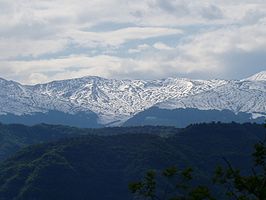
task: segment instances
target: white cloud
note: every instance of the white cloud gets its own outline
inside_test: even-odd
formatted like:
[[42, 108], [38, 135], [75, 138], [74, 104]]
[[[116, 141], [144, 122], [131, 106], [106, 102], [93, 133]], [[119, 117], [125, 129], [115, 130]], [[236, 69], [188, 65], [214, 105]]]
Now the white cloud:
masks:
[[123, 58], [112, 56], [105, 56], [105, 55], [90, 57], [83, 55], [73, 55], [73, 56], [54, 59], [47, 60], [27, 61], [13, 61], [1, 62], [1, 66], [5, 66], [6, 68], [0, 67], [1, 72], [7, 72], [2, 74], [5, 78], [14, 79], [27, 84], [30, 84], [49, 81], [59, 79], [64, 79], [76, 77], [80, 77], [86, 75], [92, 75], [113, 78], [145, 78], [147, 79], [160, 78], [173, 75], [172, 63], [166, 61], [162, 58], [143, 57], [134, 59], [132, 58]]
[[197, 74], [199, 78], [212, 77], [237, 77], [265, 68], [265, 61], [263, 53], [266, 52], [266, 2], [262, 0], [208, 0], [204, 1], [180, 0], [138, 0], [134, 1], [124, 0], [93, 0], [89, 1], [79, 0], [44, 0], [40, 1], [18, 0], [0, 0], [0, 76], [17, 80], [26, 83], [31, 83], [89, 75], [96, 75], [108, 77], [129, 78], [154, 78], [185, 74], [189, 76]]
[[106, 47], [111, 46], [119, 46], [128, 41], [133, 40], [141, 40], [155, 37], [173, 35], [180, 34], [183, 32], [179, 29], [167, 28], [145, 27], [131, 27], [129, 28], [125, 28], [113, 31], [103, 32], [95, 32], [75, 31], [71, 31], [66, 33], [66, 36], [70, 38], [74, 43], [78, 43], [81, 46], [95, 47], [100, 46]]
[[[195, 68], [201, 68], [203, 69], [207, 67], [213, 69], [213, 72], [218, 73], [225, 73], [221, 75], [229, 75], [229, 73], [235, 70], [239, 70], [238, 66], [233, 65], [240, 59], [244, 59], [244, 57], [254, 57], [253, 51], [254, 53], [266, 51], [266, 23], [260, 23], [255, 25], [225, 27], [217, 30], [203, 33], [197, 35], [188, 42], [182, 45], [178, 46], [179, 52], [181, 53], [180, 58], [188, 58], [184, 60], [192, 61], [184, 64], [186, 65], [193, 66], [193, 63], [196, 65]], [[243, 65], [240, 74], [248, 68], [255, 68], [252, 63], [247, 63]], [[232, 63], [228, 62], [229, 60], [224, 57], [229, 55], [230, 53], [232, 57]], [[261, 68], [266, 67], [265, 63], [261, 63]], [[243, 58], [239, 57], [238, 54], [243, 54]], [[235, 53], [238, 55], [234, 58]]]
[[129, 49], [128, 52], [131, 53], [139, 53], [146, 50], [150, 48], [150, 45], [146, 44], [141, 44], [143, 45], [138, 45], [137, 48]]
[[0, 56], [0, 60], [9, 59], [14, 57], [23, 56], [27, 56], [36, 57], [41, 55], [44, 54], [50, 53], [50, 54], [59, 52], [60, 51], [64, 49], [67, 43], [67, 41], [62, 39], [54, 40], [32, 40], [26, 39], [22, 40], [16, 39], [7, 39], [3, 38], [5, 39], [0, 39], [0, 52], [1, 52]]
[[153, 47], [159, 50], [173, 50], [173, 48], [169, 46], [164, 43], [160, 42], [158, 42], [154, 44]]

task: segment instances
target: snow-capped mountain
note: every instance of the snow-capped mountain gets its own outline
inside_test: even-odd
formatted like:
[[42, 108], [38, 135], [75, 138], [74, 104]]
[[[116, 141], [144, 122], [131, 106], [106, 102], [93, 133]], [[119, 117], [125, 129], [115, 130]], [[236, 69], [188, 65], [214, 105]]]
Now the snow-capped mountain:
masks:
[[155, 106], [168, 109], [181, 108], [195, 108], [207, 110], [212, 109], [220, 110], [227, 109], [236, 112], [245, 112], [253, 114], [254, 117], [261, 116], [266, 116], [266, 72], [262, 72], [244, 80], [195, 80], [174, 78], [170, 78], [158, 80], [116, 80], [90, 76], [76, 79], [56, 81], [45, 84], [40, 84], [32, 86], [24, 85], [11, 81], [0, 79], [0, 114], [29, 115], [36, 113], [45, 113], [52, 110], [72, 114], [80, 112], [96, 113], [99, 118], [99, 123], [117, 125], [121, 124], [136, 114], [149, 108]]
[[265, 81], [266, 79], [266, 71], [262, 71], [262, 72], [256, 74], [246, 79], [243, 80], [257, 81]]
[[163, 108], [169, 109], [182, 108], [196, 108], [200, 110], [229, 110], [235, 113], [243, 112], [252, 114], [253, 118], [261, 117], [266, 115], [266, 81], [230, 81], [226, 84], [207, 91], [198, 94], [183, 98], [179, 99], [172, 99], [161, 103], [156, 106]]

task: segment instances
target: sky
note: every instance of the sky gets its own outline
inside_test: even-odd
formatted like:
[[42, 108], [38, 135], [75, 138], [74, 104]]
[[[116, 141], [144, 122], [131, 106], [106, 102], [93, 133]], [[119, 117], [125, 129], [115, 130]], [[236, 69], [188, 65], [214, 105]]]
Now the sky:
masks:
[[197, 79], [241, 79], [266, 69], [266, 0], [204, 0], [200, 1], [190, 0], [64, 0], [0, 0], [0, 77], [20, 82], [24, 84], [33, 84], [65, 79], [87, 76], [98, 76], [117, 79], [157, 79], [171, 77], [183, 77]]

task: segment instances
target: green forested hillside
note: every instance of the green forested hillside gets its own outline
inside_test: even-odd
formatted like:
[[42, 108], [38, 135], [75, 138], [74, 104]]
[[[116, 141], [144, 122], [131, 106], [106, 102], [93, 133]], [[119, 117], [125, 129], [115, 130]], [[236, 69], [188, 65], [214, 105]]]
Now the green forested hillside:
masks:
[[[101, 136], [93, 134], [72, 138], [68, 138], [58, 141], [31, 146], [24, 149], [17, 153], [9, 159], [3, 162], [0, 167], [0, 199], [6, 200], [19, 199], [27, 200], [40, 199], [61, 199], [122, 200], [133, 199], [127, 188], [128, 183], [139, 179], [149, 169], [159, 170], [174, 165], [180, 168], [193, 167], [196, 173], [196, 181], [208, 184], [215, 165], [223, 163], [222, 157], [228, 158], [234, 166], [239, 167], [245, 170], [251, 163], [250, 156], [253, 146], [253, 144], [264, 137], [265, 131], [262, 126], [253, 124], [213, 124], [207, 124], [193, 125], [178, 131], [172, 128], [160, 127], [117, 128], [113, 129], [96, 130], [102, 134], [109, 132], [110, 136]], [[83, 135], [93, 130], [87, 132], [79, 129], [68, 128], [77, 135]], [[155, 134], [145, 134], [145, 132], [153, 133]], [[129, 134], [123, 134], [123, 130]], [[167, 134], [167, 138], [161, 136]], [[150, 131], [143, 131], [146, 129]]]

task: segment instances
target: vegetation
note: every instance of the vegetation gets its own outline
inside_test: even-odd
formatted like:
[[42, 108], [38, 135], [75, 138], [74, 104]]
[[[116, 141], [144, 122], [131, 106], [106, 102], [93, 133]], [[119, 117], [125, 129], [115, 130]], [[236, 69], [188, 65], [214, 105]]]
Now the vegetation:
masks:
[[225, 123], [229, 123], [233, 121], [238, 123], [253, 122], [262, 124], [266, 118], [260, 117], [256, 119], [253, 119], [251, 114], [241, 112], [237, 114], [229, 110], [201, 110], [194, 108], [188, 108], [182, 109], [184, 108], [172, 109], [164, 109], [157, 107], [152, 107], [145, 110], [135, 115], [123, 124], [126, 126], [131, 126], [150, 125], [154, 125], [174, 126], [180, 128], [186, 127], [191, 124], [207, 122], [211, 123], [213, 121], [217, 122], [219, 121]]
[[[78, 129], [67, 127], [42, 125], [41, 129], [50, 134], [59, 130], [70, 137], [50, 142], [27, 147], [17, 153], [0, 165], [0, 200], [27, 200], [36, 199], [41, 200], [66, 199], [83, 199], [126, 200], [132, 197], [127, 187], [129, 182], [140, 179], [148, 169], [155, 169], [147, 177], [147, 181], [153, 182], [154, 176], [159, 183], [156, 188], [161, 188], [168, 179], [173, 181], [183, 179], [177, 182], [182, 190], [182, 195], [207, 193], [206, 187], [196, 187], [200, 185], [205, 185], [221, 199], [223, 190], [213, 186], [210, 179], [213, 167], [220, 163], [222, 167], [226, 167], [220, 159], [222, 156], [228, 158], [233, 166], [237, 166], [246, 172], [250, 161], [249, 156], [252, 151], [252, 147], [264, 134], [264, 130], [260, 125], [252, 124], [232, 124], [213, 123], [193, 125], [181, 130], [169, 127], [149, 127], [93, 129]], [[175, 165], [180, 166], [179, 170], [172, 169], [164, 170], [166, 167]], [[193, 166], [193, 172], [186, 168], [188, 166]], [[30, 131], [33, 127], [23, 127]], [[34, 130], [30, 136], [38, 133]], [[41, 136], [47, 134], [38, 131]], [[22, 134], [23, 128], [18, 128]], [[159, 189], [159, 195], [164, 191]], [[157, 173], [163, 170], [163, 174]]]
[[91, 129], [84, 129], [66, 126], [58, 125], [53, 125], [43, 124], [32, 126], [27, 126], [18, 124], [14, 124], [8, 125], [0, 124], [0, 162], [5, 159], [9, 157], [24, 147], [35, 144], [58, 141], [59, 140], [65, 138], [75, 137], [85, 135], [102, 135], [125, 134], [143, 134], [141, 133], [152, 134], [154, 133], [166, 136], [168, 133], [175, 134], [180, 130], [172, 127], [155, 127], [149, 126], [143, 127], [121, 128], [113, 128]]
[[191, 182], [192, 178], [192, 169], [188, 168], [180, 171], [176, 167], [172, 167], [164, 170], [160, 175], [161, 181], [165, 184], [160, 187], [164, 188], [160, 190], [157, 189], [158, 179], [157, 175], [155, 171], [148, 171], [143, 180], [143, 181], [132, 183], [129, 184], [129, 188], [134, 195], [138, 199], [163, 200], [205, 200], [215, 200], [211, 195], [210, 191], [208, 187], [200, 186], [192, 186]]
[[[142, 181], [136, 182], [129, 184], [129, 188], [136, 197], [141, 199], [160, 200], [214, 200], [219, 198], [213, 196], [210, 191], [211, 191], [208, 187], [200, 185], [195, 187], [187, 182], [192, 180], [192, 170], [190, 167], [180, 172], [175, 166], [164, 170], [161, 174], [161, 179], [158, 179], [156, 172], [152, 171], [148, 171]], [[226, 192], [227, 199], [244, 200], [266, 200], [266, 138], [255, 145], [255, 152], [253, 153], [254, 165], [251, 169], [249, 174], [241, 173], [241, 170], [234, 168], [230, 162], [225, 157], [224, 160], [227, 166], [226, 168], [221, 167], [217, 167], [213, 181], [225, 187], [221, 188]], [[158, 184], [161, 187], [158, 189]], [[160, 184], [164, 183], [163, 186]]]
[[255, 146], [255, 152], [253, 153], [254, 165], [251, 169], [249, 174], [245, 174], [241, 173], [241, 170], [234, 168], [228, 160], [224, 159], [227, 164], [227, 168], [223, 169], [222, 167], [217, 167], [214, 181], [226, 187], [227, 195], [229, 197], [238, 200], [266, 200], [266, 138], [262, 141], [258, 142]]

